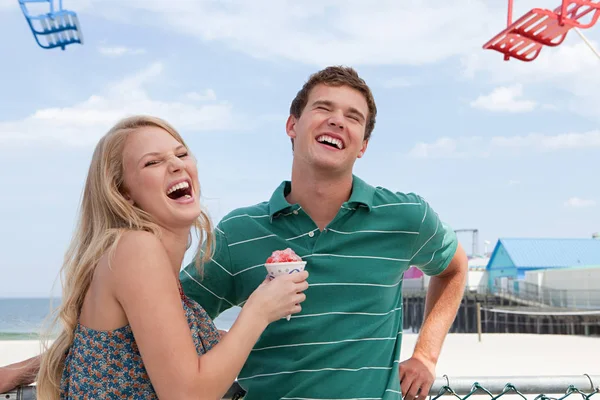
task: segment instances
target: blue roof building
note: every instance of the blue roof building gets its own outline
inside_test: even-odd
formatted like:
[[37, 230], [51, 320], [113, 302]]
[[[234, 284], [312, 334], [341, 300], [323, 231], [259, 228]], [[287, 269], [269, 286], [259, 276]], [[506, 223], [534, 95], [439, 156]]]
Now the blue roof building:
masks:
[[576, 267], [600, 265], [600, 239], [564, 239], [542, 238], [540, 239], [499, 239], [490, 258], [487, 268], [490, 288], [500, 285], [499, 280], [504, 277], [510, 279], [523, 279], [526, 271], [542, 269]]

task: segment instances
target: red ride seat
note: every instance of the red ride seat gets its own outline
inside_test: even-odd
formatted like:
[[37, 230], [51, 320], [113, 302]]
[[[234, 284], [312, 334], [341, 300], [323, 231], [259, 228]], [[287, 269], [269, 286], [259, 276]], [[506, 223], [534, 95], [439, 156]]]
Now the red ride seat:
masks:
[[[546, 9], [534, 8], [516, 21], [511, 23], [513, 0], [509, 0], [508, 20], [507, 27], [484, 45], [484, 49], [496, 50], [504, 54], [504, 59], [508, 60], [512, 57], [524, 61], [533, 61], [539, 54], [544, 45], [552, 47], [560, 45], [564, 40], [570, 28], [588, 28], [594, 25], [600, 16], [600, 0], [563, 0], [561, 5], [552, 11]], [[587, 22], [583, 21], [583, 17], [587, 17]]]

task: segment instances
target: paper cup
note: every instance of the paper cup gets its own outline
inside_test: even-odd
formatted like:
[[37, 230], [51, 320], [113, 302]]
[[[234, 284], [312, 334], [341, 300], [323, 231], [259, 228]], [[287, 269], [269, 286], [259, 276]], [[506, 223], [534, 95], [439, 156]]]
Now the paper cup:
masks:
[[297, 261], [295, 262], [267, 263], [265, 265], [268, 272], [269, 279], [271, 280], [278, 276], [290, 274], [303, 271], [306, 265], [306, 261]]
[[[306, 261], [296, 261], [294, 262], [268, 263], [265, 264], [268, 274], [269, 280], [271, 280], [278, 276], [290, 274], [303, 271], [305, 269]], [[285, 318], [289, 321], [292, 315], [289, 315]]]

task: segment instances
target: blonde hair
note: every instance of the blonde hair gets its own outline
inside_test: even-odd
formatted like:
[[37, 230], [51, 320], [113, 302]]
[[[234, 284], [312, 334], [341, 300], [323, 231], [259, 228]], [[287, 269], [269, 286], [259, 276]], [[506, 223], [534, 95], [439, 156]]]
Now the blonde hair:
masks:
[[[73, 341], [74, 334], [85, 295], [90, 285], [97, 264], [106, 251], [110, 255], [114, 250], [122, 233], [128, 230], [140, 230], [160, 235], [160, 230], [152, 216], [127, 201], [123, 195], [123, 152], [126, 140], [130, 134], [143, 127], [157, 127], [163, 129], [181, 143], [187, 147], [182, 138], [170, 124], [158, 118], [147, 116], [133, 116], [119, 121], [98, 143], [93, 154], [83, 194], [77, 227], [65, 256], [60, 276], [63, 287], [62, 302], [52, 326], [62, 321], [62, 328], [57, 338], [51, 346], [45, 343], [37, 380], [37, 393], [39, 399], [59, 399], [61, 381], [66, 355]], [[194, 225], [198, 233], [200, 246], [194, 257], [200, 270], [203, 262], [210, 258], [214, 243], [211, 220], [203, 210]], [[203, 243], [207, 246], [202, 258], [200, 248]]]

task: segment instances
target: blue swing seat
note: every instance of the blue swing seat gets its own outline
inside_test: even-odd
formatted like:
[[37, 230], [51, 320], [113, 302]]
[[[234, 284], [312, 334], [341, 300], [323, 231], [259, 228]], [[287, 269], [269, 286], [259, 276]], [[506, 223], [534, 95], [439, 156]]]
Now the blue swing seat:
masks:
[[[54, 7], [54, 0], [19, 0], [20, 7], [28, 23], [36, 41], [39, 46], [45, 49], [50, 49], [58, 47], [64, 50], [67, 45], [76, 43], [83, 44], [83, 38], [77, 15], [74, 11], [63, 10], [62, 5], [62, 0], [59, 0], [59, 6], [57, 11]], [[26, 5], [29, 3], [48, 3], [49, 7], [49, 11], [45, 14], [31, 15]]]

